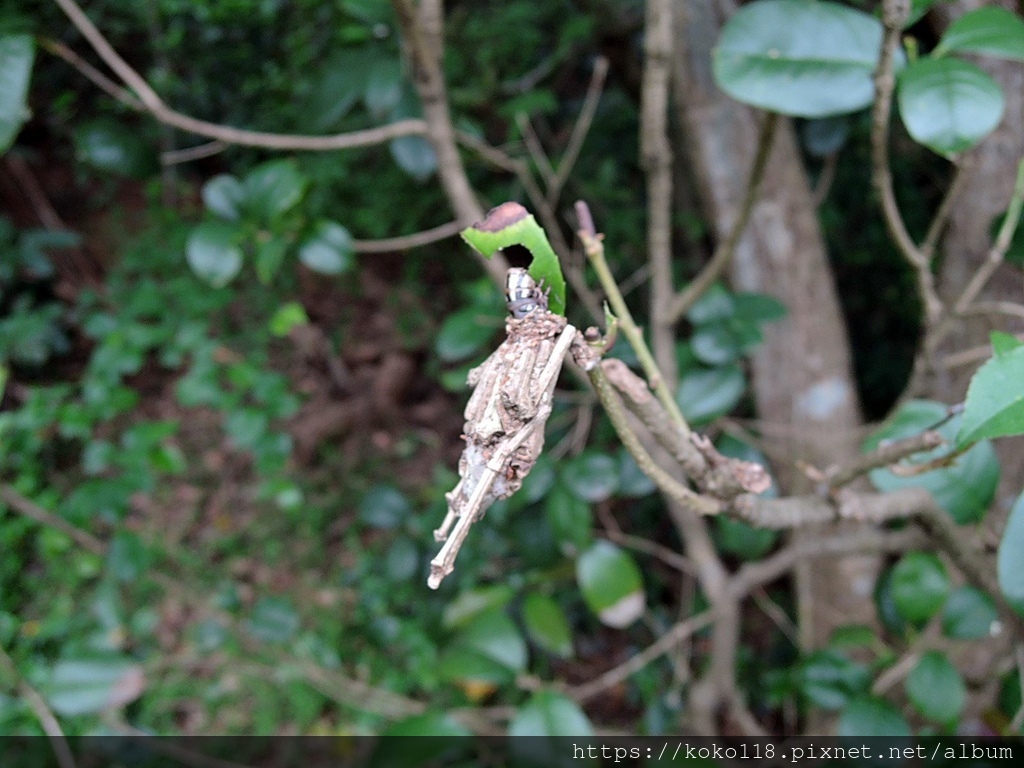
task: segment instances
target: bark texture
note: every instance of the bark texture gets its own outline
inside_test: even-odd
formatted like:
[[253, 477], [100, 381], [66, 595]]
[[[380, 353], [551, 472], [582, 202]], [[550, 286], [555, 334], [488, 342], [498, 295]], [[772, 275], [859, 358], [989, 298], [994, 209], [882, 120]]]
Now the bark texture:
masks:
[[[731, 280], [737, 290], [769, 293], [784, 302], [790, 313], [784, 321], [767, 328], [766, 340], [753, 361], [754, 396], [766, 439], [777, 450], [776, 475], [788, 492], [799, 492], [806, 481], [793, 467], [798, 457], [820, 467], [858, 454], [861, 419], [852, 373], [848, 340], [811, 194], [791, 125], [784, 120], [778, 127], [759, 199], [732, 261]], [[677, 54], [674, 64], [674, 96], [685, 145], [677, 156], [689, 159], [701, 203], [720, 237], [725, 235], [735, 220], [757, 144], [760, 116], [719, 91], [712, 78], [711, 52], [727, 13], [712, 0], [692, 0], [677, 10]], [[815, 565], [813, 579], [807, 571], [797, 576], [803, 642], [806, 647], [823, 643], [836, 625], [852, 622], [875, 623], [870, 597], [879, 564], [877, 556], [843, 558]]]

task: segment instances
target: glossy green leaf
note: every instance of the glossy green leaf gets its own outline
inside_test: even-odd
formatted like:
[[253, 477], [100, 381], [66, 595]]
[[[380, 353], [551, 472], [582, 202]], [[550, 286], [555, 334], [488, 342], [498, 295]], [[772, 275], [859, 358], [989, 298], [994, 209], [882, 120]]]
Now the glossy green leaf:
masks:
[[584, 599], [588, 606], [606, 625], [618, 628], [627, 627], [641, 616], [646, 606], [646, 600], [641, 573], [632, 556], [612, 543], [605, 541], [597, 541], [577, 559], [576, 574]]
[[[1006, 351], [998, 352], [974, 374], [969, 385], [960, 429], [957, 435], [957, 443], [962, 446], [981, 439], [1024, 434], [1024, 346], [1017, 346]], [[1004, 351], [1008, 343], [998, 337], [993, 342], [994, 349], [998, 343]]]
[[404, 136], [392, 140], [389, 145], [390, 152], [399, 167], [416, 181], [423, 182], [430, 178], [437, 169], [437, 158], [432, 146], [423, 136]]
[[284, 597], [263, 597], [256, 602], [250, 614], [247, 624], [248, 631], [257, 639], [269, 643], [284, 643], [293, 639], [299, 630], [300, 622], [299, 616], [290, 600]]
[[950, 594], [950, 582], [942, 561], [936, 555], [920, 552], [912, 552], [903, 556], [893, 568], [891, 585], [892, 597], [897, 609], [906, 620], [914, 624], [923, 624], [942, 608]]
[[319, 220], [314, 226], [311, 232], [300, 244], [298, 253], [300, 261], [309, 268], [317, 272], [330, 275], [339, 274], [349, 269], [354, 264], [353, 238], [347, 229], [336, 222], [328, 220]]
[[565, 281], [558, 259], [543, 230], [532, 215], [517, 203], [508, 202], [492, 209], [483, 221], [460, 232], [463, 239], [472, 247], [486, 257], [492, 256], [497, 250], [513, 245], [520, 245], [529, 250], [533, 258], [529, 267], [529, 273], [537, 283], [549, 290], [548, 298], [550, 312], [565, 315]]
[[708, 322], [697, 327], [689, 342], [695, 355], [700, 361], [713, 366], [730, 363], [761, 344], [763, 337], [758, 323], [745, 320], [736, 315], [724, 320]]
[[976, 145], [999, 124], [1004, 108], [1004, 97], [998, 84], [985, 72], [973, 64], [955, 58], [924, 58], [910, 64], [898, 77], [897, 98], [901, 117], [910, 135], [917, 141], [944, 156], [951, 157]]
[[503, 607], [511, 600], [515, 593], [511, 586], [504, 584], [494, 584], [462, 592], [447, 604], [442, 615], [442, 623], [445, 628], [452, 629], [465, 625], [476, 616], [488, 610]]
[[997, 571], [1000, 588], [1006, 599], [1024, 616], [1024, 493], [1017, 500], [1012, 508], [998, 548], [997, 561]]
[[869, 671], [864, 665], [852, 661], [837, 650], [827, 649], [814, 652], [801, 663], [797, 676], [800, 692], [813, 704], [826, 710], [839, 710], [853, 698], [864, 694], [869, 686], [871, 678]]
[[832, 633], [828, 642], [829, 647], [838, 650], [865, 648], [872, 649], [878, 644], [879, 639], [874, 628], [861, 624], [848, 624], [837, 627]]
[[[952, 461], [950, 465], [917, 475], [905, 477], [894, 474], [886, 469], [873, 470], [868, 477], [881, 492], [911, 487], [922, 487], [931, 492], [939, 506], [946, 510], [957, 523], [964, 524], [980, 520], [993, 498], [1000, 474], [998, 460], [991, 443], [982, 441]], [[882, 440], [894, 440], [918, 434], [943, 422], [938, 431], [951, 444], [960, 428], [961, 416], [955, 416], [947, 421], [948, 409], [944, 404], [931, 401], [915, 400], [905, 403], [893, 418], [869, 437], [864, 446], [865, 452], [874, 450]], [[943, 445], [931, 451], [913, 455], [909, 462], [917, 464], [946, 455], [953, 450], [952, 445]]]
[[[470, 740], [462, 737], [472, 736], [472, 732], [446, 713], [437, 711], [405, 718], [389, 725], [381, 731], [368, 761], [368, 768], [420, 768], [427, 765], [451, 765], [451, 761], [471, 747]], [[421, 737], [417, 738], [395, 738], [391, 737]]]
[[952, 23], [943, 35], [933, 55], [940, 55], [952, 51], [982, 54], [1018, 61], [1024, 61], [1024, 21], [1016, 14], [998, 6], [985, 6], [966, 13]]
[[239, 234], [233, 226], [219, 222], [204, 222], [196, 226], [189, 236], [186, 248], [186, 259], [195, 274], [215, 287], [224, 287], [238, 274], [242, 266], [243, 258], [242, 250], [238, 245]]
[[574, 495], [586, 502], [596, 502], [605, 500], [614, 495], [618, 488], [618, 469], [616, 460], [611, 456], [591, 450], [587, 450], [566, 463], [562, 473], [562, 480]]
[[372, 62], [366, 82], [363, 97], [364, 103], [371, 115], [378, 119], [385, 117], [398, 105], [402, 95], [402, 77], [401, 62], [396, 58], [382, 58], [377, 59]]
[[953, 0], [911, 0], [911, 12], [906, 25], [908, 27], [920, 20], [932, 7], [940, 2], [950, 2]]
[[157, 168], [155, 152], [145, 141], [139, 132], [122, 123], [107, 119], [100, 119], [82, 125], [76, 129], [74, 136], [76, 158], [81, 162], [99, 171], [137, 178], [143, 178]]
[[735, 298], [721, 283], [715, 282], [696, 301], [687, 313], [687, 318], [693, 325], [699, 325], [719, 320], [723, 320], [733, 316], [736, 311]]
[[774, 547], [779, 535], [779, 531], [771, 529], [754, 527], [743, 521], [724, 516], [716, 516], [713, 522], [714, 539], [718, 549], [723, 552], [735, 555], [743, 560], [754, 560], [762, 557]]
[[83, 715], [121, 707], [138, 698], [145, 688], [145, 677], [141, 667], [124, 658], [99, 658], [95, 659], [68, 659], [57, 662], [46, 677], [40, 691], [57, 714], [65, 716]]
[[589, 504], [571, 492], [562, 484], [556, 484], [545, 499], [545, 513], [555, 539], [559, 542], [561, 551], [567, 555], [573, 555], [589, 546], [594, 539], [593, 528], [593, 515]]
[[246, 194], [241, 182], [234, 176], [227, 174], [222, 174], [212, 178], [203, 185], [201, 192], [202, 198], [207, 209], [218, 216], [231, 221], [236, 221], [241, 218], [243, 206]]
[[647, 496], [653, 493], [656, 489], [656, 485], [640, 468], [628, 450], [621, 448], [618, 454], [618, 495], [623, 497], [636, 498]]
[[906, 679], [906, 689], [909, 700], [921, 715], [943, 725], [952, 725], [959, 717], [966, 701], [966, 687], [959, 673], [950, 661], [939, 651], [927, 651], [921, 658]]
[[119, 531], [112, 539], [107, 555], [107, 568], [111, 575], [118, 581], [124, 583], [137, 581], [149, 567], [152, 559], [148, 548], [137, 535], [129, 531]]
[[277, 274], [284, 260], [288, 245], [284, 239], [272, 236], [258, 244], [254, 259], [254, 266], [258, 279], [265, 284], [269, 284]]
[[868, 106], [874, 97], [872, 75], [877, 65], [882, 35], [881, 23], [871, 15], [832, 2], [805, 0], [756, 0], [737, 11], [726, 23], [713, 54], [713, 69], [716, 82], [729, 95], [744, 103], [792, 116], [821, 117], [856, 111]]
[[[535, 693], [527, 704], [522, 707], [509, 724], [508, 735], [512, 737], [531, 736], [594, 736], [594, 730], [589, 720], [575, 701], [559, 693], [545, 690]], [[547, 746], [543, 740], [524, 740], [520, 746], [537, 748]]]
[[12, 145], [22, 126], [30, 115], [26, 99], [34, 58], [34, 40], [31, 34], [0, 34], [0, 154], [4, 153]]
[[292, 209], [299, 203], [305, 193], [307, 181], [293, 160], [280, 159], [263, 163], [248, 173], [243, 180], [246, 208], [263, 221], [271, 221]]
[[956, 639], [977, 639], [991, 636], [998, 615], [993, 598], [975, 587], [963, 586], [952, 592], [946, 603], [942, 619], [943, 634]]
[[737, 363], [713, 368], [691, 367], [683, 372], [676, 393], [676, 400], [691, 426], [698, 426], [708, 423], [732, 410], [739, 402], [746, 390], [746, 381], [741, 367]]
[[466, 359], [485, 347], [497, 333], [500, 320], [494, 315], [489, 315], [474, 307], [467, 307], [447, 316], [435, 341], [435, 351], [443, 362], [456, 362]]
[[354, 50], [342, 49], [334, 53], [324, 62], [320, 72], [315, 74], [306, 110], [312, 132], [323, 133], [339, 127], [339, 123], [347, 114], [362, 95], [372, 61], [372, 57], [367, 51], [359, 49]]
[[884, 699], [875, 697], [862, 697], [851, 701], [841, 712], [837, 726], [836, 735], [844, 737], [907, 737], [911, 735], [910, 727], [901, 713], [896, 707]]
[[873, 596], [879, 620], [888, 631], [899, 636], [905, 635], [908, 631], [909, 625], [897, 607], [893, 595], [893, 568], [888, 568], [881, 573], [876, 583]]
[[286, 302], [279, 307], [269, 321], [268, 326], [271, 333], [278, 337], [285, 337], [295, 328], [309, 323], [309, 318], [302, 304], [295, 302]]
[[526, 643], [515, 624], [502, 608], [493, 608], [480, 613], [473, 617], [453, 641], [459, 645], [470, 649], [514, 672], [521, 672], [525, 670], [529, 658]]
[[359, 503], [359, 519], [366, 524], [379, 528], [395, 528], [407, 520], [412, 513], [411, 505], [402, 493], [392, 485], [377, 485], [368, 490]]
[[845, 144], [850, 132], [850, 119], [845, 116], [837, 116], [808, 120], [802, 127], [800, 134], [803, 146], [810, 155], [819, 158], [825, 158], [837, 153]]
[[573, 648], [571, 630], [564, 612], [559, 604], [550, 596], [539, 593], [530, 593], [523, 602], [523, 619], [528, 636], [540, 647], [559, 657], [568, 658], [573, 655]]
[[787, 308], [781, 301], [769, 295], [750, 292], [742, 292], [733, 295], [732, 299], [736, 318], [751, 323], [763, 323], [781, 320], [787, 315]]

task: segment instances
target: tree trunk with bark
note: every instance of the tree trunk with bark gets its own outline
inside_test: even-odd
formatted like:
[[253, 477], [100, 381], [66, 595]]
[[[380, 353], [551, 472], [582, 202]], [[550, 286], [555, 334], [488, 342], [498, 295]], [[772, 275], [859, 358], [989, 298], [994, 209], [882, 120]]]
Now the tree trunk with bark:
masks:
[[[794, 465], [799, 458], [821, 468], [859, 453], [861, 417], [852, 372], [848, 339], [812, 197], [791, 124], [780, 121], [759, 196], [744, 236], [740, 239], [731, 267], [732, 284], [736, 290], [768, 293], [787, 305], [788, 318], [767, 330], [765, 342], [752, 362], [755, 401], [767, 443], [774, 449], [776, 476], [786, 492], [798, 492], [809, 483]], [[699, 198], [719, 237], [725, 237], [736, 218], [758, 142], [760, 115], [728, 97], [713, 83], [710, 54], [728, 13], [712, 0], [692, 0], [677, 12], [677, 54], [674, 67], [675, 104], [685, 143], [676, 156], [689, 159]], [[871, 596], [880, 561], [876, 556], [845, 558], [816, 564], [813, 579], [808, 571], [798, 572], [797, 582], [802, 644], [807, 648], [823, 644], [837, 625], [849, 623], [876, 623]]]

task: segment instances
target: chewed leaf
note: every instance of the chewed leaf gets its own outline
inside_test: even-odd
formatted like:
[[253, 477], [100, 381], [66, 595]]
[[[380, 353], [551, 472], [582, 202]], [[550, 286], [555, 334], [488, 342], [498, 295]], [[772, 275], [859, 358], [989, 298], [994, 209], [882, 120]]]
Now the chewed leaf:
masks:
[[561, 315], [565, 315], [565, 282], [558, 259], [543, 230], [532, 215], [520, 203], [506, 202], [491, 210], [484, 220], [462, 231], [462, 238], [476, 250], [486, 257], [492, 256], [497, 250], [513, 245], [519, 245], [528, 249], [533, 257], [528, 272], [537, 282], [550, 290], [548, 298], [550, 312]]

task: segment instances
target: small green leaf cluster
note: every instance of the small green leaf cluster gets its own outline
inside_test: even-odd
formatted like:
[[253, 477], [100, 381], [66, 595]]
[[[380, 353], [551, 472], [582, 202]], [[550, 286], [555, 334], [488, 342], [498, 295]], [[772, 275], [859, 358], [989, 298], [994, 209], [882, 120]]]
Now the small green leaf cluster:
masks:
[[346, 271], [353, 266], [352, 236], [343, 225], [328, 219], [307, 220], [300, 207], [309, 183], [294, 161], [285, 159], [269, 161], [253, 169], [242, 179], [226, 174], [213, 177], [202, 188], [203, 201], [211, 217], [196, 227], [189, 236], [186, 249], [188, 263], [196, 274], [215, 287], [224, 287], [238, 275], [247, 256], [251, 259], [258, 280], [270, 284], [284, 264], [286, 257], [294, 252], [300, 262], [313, 271], [333, 275]]
[[691, 426], [703, 426], [728, 413], [739, 404], [748, 387], [741, 363], [742, 357], [751, 353], [763, 342], [763, 325], [785, 317], [785, 307], [777, 300], [766, 295], [751, 293], [732, 293], [719, 283], [709, 288], [686, 314], [694, 329], [688, 343], [680, 349], [680, 380], [675, 397]]
[[[873, 75], [878, 66], [883, 30], [877, 17], [836, 3], [811, 0], [757, 0], [741, 8], [725, 25], [714, 54], [714, 77], [721, 88], [738, 101], [791, 116], [818, 118], [859, 111], [874, 101]], [[970, 11], [954, 21], [931, 53], [923, 56], [911, 45], [909, 61], [901, 51], [893, 65], [897, 73], [897, 101], [903, 122], [913, 139], [942, 155], [953, 157], [971, 148], [994, 129], [1002, 117], [1005, 98], [998, 84], [977, 65], [949, 54], [977, 54], [1024, 61], [1024, 20], [1009, 11], [991, 6]], [[908, 24], [917, 20], [933, 2], [916, 3]]]

